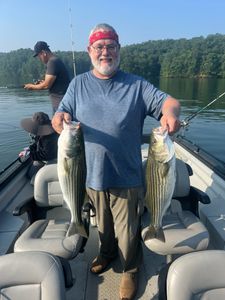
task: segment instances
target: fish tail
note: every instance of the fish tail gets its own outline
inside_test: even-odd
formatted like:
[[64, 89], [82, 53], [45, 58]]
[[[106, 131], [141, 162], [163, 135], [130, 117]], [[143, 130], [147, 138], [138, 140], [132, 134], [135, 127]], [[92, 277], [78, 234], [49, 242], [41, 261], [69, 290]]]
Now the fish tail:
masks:
[[146, 230], [143, 237], [143, 241], [148, 241], [146, 240], [152, 239], [156, 237], [156, 230], [154, 226], [152, 225], [151, 224], [148, 228], [148, 230]]
[[157, 239], [162, 240], [160, 241], [165, 242], [165, 236], [162, 228], [157, 229], [152, 225], [150, 225], [148, 229], [144, 234], [143, 239], [144, 242], [148, 240], [156, 238]]
[[77, 233], [76, 226], [74, 222], [71, 222], [68, 229], [66, 237], [67, 236], [68, 237]]
[[72, 236], [70, 235], [78, 234], [86, 238], [88, 238], [88, 235], [83, 224], [77, 225], [73, 222], [72, 223], [71, 222], [67, 232], [67, 237]]
[[83, 224], [79, 225], [77, 227], [77, 233], [86, 238], [88, 238], [88, 235], [86, 230]]

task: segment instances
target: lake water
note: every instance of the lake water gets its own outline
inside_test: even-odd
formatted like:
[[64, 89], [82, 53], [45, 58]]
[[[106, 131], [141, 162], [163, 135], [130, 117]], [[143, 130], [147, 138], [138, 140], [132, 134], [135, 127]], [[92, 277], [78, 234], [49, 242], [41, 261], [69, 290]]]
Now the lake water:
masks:
[[[20, 126], [20, 119], [32, 116], [33, 112], [42, 111], [48, 113], [50, 117], [52, 113], [50, 103], [47, 92], [41, 91], [26, 91], [22, 89], [14, 89], [0, 88], [0, 171], [4, 168], [11, 162], [17, 158], [18, 154], [29, 142], [29, 136]], [[202, 112], [195, 118], [191, 122], [187, 129], [184, 133], [186, 137], [211, 154], [225, 163], [225, 95], [206, 110]], [[182, 107], [181, 120], [194, 113], [224, 92], [225, 88], [225, 79], [161, 79], [160, 82], [155, 82], [155, 85], [180, 100]], [[150, 118], [147, 117], [144, 128], [144, 133], [149, 133], [152, 127], [159, 124]]]

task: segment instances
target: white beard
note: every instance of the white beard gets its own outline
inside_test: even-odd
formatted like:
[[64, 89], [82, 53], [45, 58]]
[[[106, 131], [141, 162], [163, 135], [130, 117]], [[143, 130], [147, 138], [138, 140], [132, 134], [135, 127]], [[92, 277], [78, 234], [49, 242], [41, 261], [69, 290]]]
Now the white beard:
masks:
[[95, 60], [91, 59], [92, 63], [92, 64], [97, 71], [101, 74], [107, 76], [111, 75], [112, 74], [117, 70], [120, 63], [120, 54], [118, 54], [117, 58], [114, 60], [111, 61], [113, 62], [109, 65], [101, 66], [101, 62], [99, 60]]

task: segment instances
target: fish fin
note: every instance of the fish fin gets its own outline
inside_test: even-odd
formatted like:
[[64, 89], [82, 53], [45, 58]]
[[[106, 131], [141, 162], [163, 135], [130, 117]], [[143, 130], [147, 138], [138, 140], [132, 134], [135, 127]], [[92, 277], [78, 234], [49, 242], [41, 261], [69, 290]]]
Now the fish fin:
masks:
[[77, 225], [73, 222], [72, 223], [71, 222], [67, 232], [67, 237], [72, 236], [70, 235], [78, 234], [86, 238], [88, 238], [88, 235], [85, 229], [83, 224]]
[[169, 163], [164, 163], [162, 166], [162, 171], [161, 169], [162, 173], [163, 174], [161, 174], [164, 179], [167, 175], [170, 169], [170, 167]]
[[165, 242], [165, 237], [164, 232], [162, 228], [159, 228], [156, 233], [156, 237], [154, 237], [160, 240], [160, 241]]
[[160, 241], [165, 242], [165, 236], [162, 228], [157, 229], [152, 225], [150, 225], [148, 229], [145, 233], [143, 237], [143, 240], [144, 242], [148, 240], [156, 238], [157, 239], [162, 240]]
[[67, 158], [64, 158], [63, 163], [65, 172], [68, 173], [69, 171], [69, 166], [68, 165]]

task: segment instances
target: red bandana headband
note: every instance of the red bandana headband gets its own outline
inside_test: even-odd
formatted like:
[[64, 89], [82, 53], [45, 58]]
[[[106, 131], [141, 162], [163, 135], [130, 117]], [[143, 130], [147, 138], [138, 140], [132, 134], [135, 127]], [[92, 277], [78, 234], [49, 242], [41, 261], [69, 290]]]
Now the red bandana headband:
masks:
[[92, 45], [95, 41], [103, 39], [110, 39], [115, 40], [118, 44], [119, 42], [118, 36], [115, 32], [111, 31], [97, 31], [92, 34], [91, 35], [89, 38], [89, 45]]

